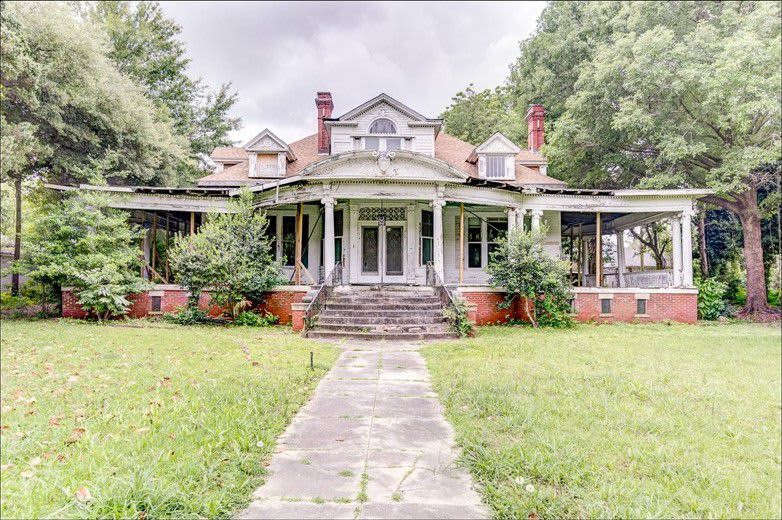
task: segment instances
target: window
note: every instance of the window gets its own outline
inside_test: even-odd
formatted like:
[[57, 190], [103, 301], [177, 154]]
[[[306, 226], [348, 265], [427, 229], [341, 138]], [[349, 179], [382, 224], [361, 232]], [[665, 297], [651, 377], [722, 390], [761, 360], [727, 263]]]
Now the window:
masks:
[[[282, 245], [283, 265], [289, 267], [295, 265], [295, 216], [284, 216], [282, 222]], [[308, 215], [303, 215], [302, 232], [302, 263], [306, 268], [308, 265]]]
[[268, 215], [268, 213], [266, 217], [268, 224], [265, 232], [265, 236], [268, 241], [271, 250], [274, 258], [276, 258], [276, 248], [277, 226], [277, 217], [273, 215]]
[[424, 265], [428, 262], [433, 262], [433, 240], [434, 236], [433, 225], [433, 211], [422, 210], [421, 215], [421, 230], [420, 259], [420, 264]]
[[601, 314], [606, 315], [612, 314], [611, 313], [611, 308], [612, 300], [609, 298], [602, 298], [601, 300], [600, 298], [601, 308]]
[[385, 138], [385, 151], [392, 151], [401, 149], [401, 138]]
[[161, 303], [162, 297], [160, 296], [150, 296], [150, 312], [161, 312]]
[[506, 178], [506, 160], [505, 156], [486, 156], [486, 178]]
[[482, 267], [482, 241], [481, 222], [479, 218], [475, 217], [469, 217], [467, 223], [467, 260], [469, 268], [478, 268]]
[[488, 258], [491, 258], [491, 253], [498, 248], [498, 244], [497, 243], [498, 239], [506, 235], [508, 228], [508, 223], [507, 219], [490, 218], [487, 222], [487, 252]]
[[396, 128], [393, 122], [386, 118], [376, 119], [370, 126], [369, 129], [369, 134], [397, 134]]
[[636, 310], [636, 314], [639, 315], [646, 315], [647, 313], [647, 300], [645, 299], [637, 299], [636, 302], [637, 309]]
[[334, 252], [335, 250], [335, 262], [342, 262], [343, 229], [344, 223], [343, 210], [334, 210], [334, 223], [335, 245]]
[[364, 140], [364, 148], [367, 150], [380, 150], [380, 138], [376, 137], [366, 137]]
[[402, 138], [396, 137], [380, 137], [368, 136], [363, 138], [364, 142], [364, 150], [389, 151], [399, 150], [402, 149]]

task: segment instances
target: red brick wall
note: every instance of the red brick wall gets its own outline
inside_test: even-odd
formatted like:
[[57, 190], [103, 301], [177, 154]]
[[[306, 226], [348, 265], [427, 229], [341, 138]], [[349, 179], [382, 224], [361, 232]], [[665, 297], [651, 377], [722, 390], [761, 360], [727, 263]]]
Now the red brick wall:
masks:
[[[648, 293], [647, 316], [636, 315], [636, 292], [613, 292], [611, 316], [600, 316], [600, 295], [596, 292], [575, 293], [577, 313], [575, 317], [576, 321], [626, 322], [655, 322], [669, 320], [693, 324], [697, 319], [697, 293]], [[475, 321], [479, 325], [502, 323], [514, 318], [529, 321], [526, 309], [529, 302], [514, 301], [510, 309], [500, 309], [496, 306], [504, 300], [504, 293], [494, 292], [472, 291], [462, 288], [459, 292], [469, 304], [476, 306]], [[641, 288], [638, 293], [647, 294]]]
[[[290, 291], [273, 291], [267, 294], [266, 300], [260, 308], [278, 316], [281, 324], [291, 324], [291, 303], [300, 303], [307, 291], [293, 290]], [[154, 294], [161, 294], [161, 312], [166, 313], [175, 312], [180, 308], [187, 305], [189, 292], [181, 288], [154, 289]], [[80, 319], [87, 318], [87, 313], [79, 306], [78, 297], [69, 289], [63, 289], [62, 294], [63, 303], [62, 312], [63, 317]], [[133, 318], [140, 318], [151, 314], [151, 300], [148, 292], [128, 296], [132, 304], [127, 316]], [[209, 293], [204, 290], [199, 299], [199, 308], [206, 310], [213, 316], [219, 316], [223, 313], [223, 309], [215, 305], [210, 305], [211, 297]]]

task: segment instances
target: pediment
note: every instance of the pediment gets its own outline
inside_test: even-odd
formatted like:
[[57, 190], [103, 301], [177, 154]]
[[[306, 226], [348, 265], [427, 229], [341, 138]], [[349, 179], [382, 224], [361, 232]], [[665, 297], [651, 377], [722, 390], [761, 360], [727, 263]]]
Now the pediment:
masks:
[[265, 153], [286, 153], [287, 157], [289, 161], [295, 160], [295, 156], [290, 149], [288, 145], [267, 128], [250, 140], [243, 148], [248, 152]]
[[389, 155], [364, 151], [359, 152], [350, 152], [312, 165], [301, 172], [302, 177], [323, 179], [330, 178], [337, 179], [376, 180], [380, 181], [393, 180], [443, 182], [463, 182], [469, 175], [438, 159], [409, 152], [399, 151]]
[[357, 118], [369, 111], [379, 107], [393, 110], [403, 115], [410, 120], [421, 122], [431, 121], [421, 114], [385, 93], [381, 94], [369, 100], [337, 118], [341, 122], [349, 121]]
[[518, 154], [521, 150], [519, 146], [514, 143], [500, 132], [496, 132], [480, 145], [475, 148], [469, 159], [472, 160], [477, 159], [477, 154]]

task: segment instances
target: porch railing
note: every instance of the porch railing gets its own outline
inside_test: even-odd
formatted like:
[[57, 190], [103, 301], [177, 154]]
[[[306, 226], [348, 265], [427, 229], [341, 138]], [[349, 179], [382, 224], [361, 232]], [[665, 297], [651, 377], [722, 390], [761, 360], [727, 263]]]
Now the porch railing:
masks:
[[[672, 270], [655, 270], [653, 271], [646, 271], [626, 272], [623, 274], [625, 287], [634, 288], [664, 288], [673, 286]], [[616, 288], [620, 287], [619, 278], [619, 273], [605, 273], [602, 278], [602, 282], [601, 286], [607, 288]], [[596, 279], [595, 275], [585, 275], [585, 287], [596, 287], [595, 283]]]
[[321, 311], [327, 300], [333, 292], [335, 286], [342, 285], [342, 270], [341, 263], [337, 262], [331, 272], [326, 276], [318, 287], [316, 293], [306, 308], [304, 318], [304, 331], [310, 329], [314, 324], [314, 319]]
[[431, 262], [426, 262], [426, 284], [434, 288], [435, 292], [440, 299], [441, 303], [444, 307], [455, 305], [455, 297], [451, 291], [447, 288]]

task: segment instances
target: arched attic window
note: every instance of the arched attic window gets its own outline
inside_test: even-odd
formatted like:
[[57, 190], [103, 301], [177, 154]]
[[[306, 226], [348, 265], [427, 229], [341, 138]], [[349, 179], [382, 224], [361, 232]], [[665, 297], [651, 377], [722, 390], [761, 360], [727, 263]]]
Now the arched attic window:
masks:
[[[364, 149], [369, 150], [391, 151], [401, 149], [402, 145], [402, 138], [398, 137], [380, 137], [397, 134], [397, 130], [395, 125], [390, 119], [384, 118], [379, 118], [372, 122], [369, 127], [369, 135], [363, 138]], [[376, 133], [377, 136], [371, 135]]]
[[376, 120], [370, 125], [369, 132], [371, 134], [397, 134], [396, 128], [393, 122], [386, 118], [381, 118]]

